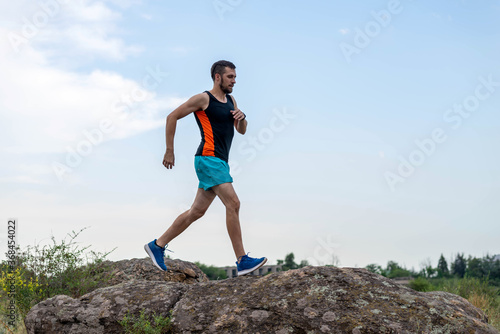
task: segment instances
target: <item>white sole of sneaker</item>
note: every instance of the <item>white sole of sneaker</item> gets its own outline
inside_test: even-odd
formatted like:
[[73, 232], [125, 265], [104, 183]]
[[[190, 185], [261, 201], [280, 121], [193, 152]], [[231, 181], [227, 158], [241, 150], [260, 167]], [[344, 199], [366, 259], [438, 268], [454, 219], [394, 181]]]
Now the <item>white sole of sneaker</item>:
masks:
[[158, 268], [163, 271], [166, 271], [160, 267], [157, 262], [151, 250], [148, 245], [149, 244], [145, 244], [144, 247], [145, 250], [147, 254], [148, 254], [152, 261], [154, 265]]
[[264, 265], [267, 261], [267, 258], [265, 258], [261, 263], [254, 267], [249, 269], [244, 270], [240, 272], [238, 272], [238, 276], [242, 276], [250, 273], [258, 269]]

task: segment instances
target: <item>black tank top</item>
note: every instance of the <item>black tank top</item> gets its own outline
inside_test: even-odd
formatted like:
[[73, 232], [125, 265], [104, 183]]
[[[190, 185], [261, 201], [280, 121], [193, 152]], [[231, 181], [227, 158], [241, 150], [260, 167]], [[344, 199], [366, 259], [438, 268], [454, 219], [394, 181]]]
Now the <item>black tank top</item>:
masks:
[[229, 94], [226, 94], [227, 103], [223, 103], [218, 100], [209, 92], [205, 91], [209, 97], [209, 106], [204, 110], [196, 111], [194, 114], [201, 133], [201, 142], [195, 155], [198, 156], [214, 156], [228, 162], [229, 152], [234, 134], [234, 119], [231, 110], [234, 110], [232, 99]]

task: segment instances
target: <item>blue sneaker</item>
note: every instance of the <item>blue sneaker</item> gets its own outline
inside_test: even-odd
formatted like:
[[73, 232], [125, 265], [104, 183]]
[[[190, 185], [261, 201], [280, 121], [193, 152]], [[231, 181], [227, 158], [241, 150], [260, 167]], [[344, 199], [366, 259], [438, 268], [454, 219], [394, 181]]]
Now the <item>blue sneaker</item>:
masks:
[[156, 266], [163, 271], [167, 271], [167, 268], [164, 262], [164, 255], [167, 245], [163, 248], [159, 247], [155, 243], [157, 239], [156, 239], [145, 245], [144, 244], [144, 248], [147, 253], [150, 257], [154, 264]]
[[258, 269], [264, 265], [267, 261], [267, 258], [264, 257], [260, 258], [252, 258], [247, 255], [245, 255], [240, 258], [240, 263], [236, 262], [237, 265], [238, 275], [239, 276], [245, 275], [250, 273]]

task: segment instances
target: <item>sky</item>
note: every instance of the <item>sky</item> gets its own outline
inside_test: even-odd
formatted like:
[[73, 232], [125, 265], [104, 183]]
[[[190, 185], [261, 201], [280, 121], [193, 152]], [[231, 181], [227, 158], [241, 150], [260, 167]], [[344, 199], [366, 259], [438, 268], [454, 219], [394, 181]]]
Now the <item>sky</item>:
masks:
[[[334, 264], [345, 267], [363, 267], [374, 262], [384, 267], [389, 260], [417, 270], [429, 261], [434, 267], [442, 253], [450, 262], [458, 252], [478, 257], [500, 253], [500, 161], [498, 151], [500, 140], [500, 0], [470, 1], [393, 0], [387, 1], [328, 1], [198, 0], [187, 1], [131, 0], [62, 0], [22, 1], [0, 3], [0, 220], [0, 254], [7, 251], [8, 219], [17, 219], [16, 240], [20, 248], [68, 238], [68, 233], [86, 228], [76, 241], [98, 252], [108, 252], [111, 260], [146, 257], [142, 245], [160, 236], [179, 214], [190, 207], [198, 185], [194, 169], [194, 155], [201, 138], [193, 115], [179, 120], [175, 139], [176, 166], [170, 171], [163, 167], [166, 116], [191, 96], [212, 88], [210, 66], [221, 58], [235, 63], [238, 78], [232, 94], [249, 121], [246, 135], [235, 135], [230, 156], [231, 173], [241, 204], [240, 215], [245, 249], [254, 257], [267, 256], [271, 265], [292, 251], [297, 262], [305, 260], [314, 265]], [[216, 199], [205, 216], [169, 244], [173, 258], [219, 266], [234, 265], [235, 258], [225, 226], [225, 208]]]

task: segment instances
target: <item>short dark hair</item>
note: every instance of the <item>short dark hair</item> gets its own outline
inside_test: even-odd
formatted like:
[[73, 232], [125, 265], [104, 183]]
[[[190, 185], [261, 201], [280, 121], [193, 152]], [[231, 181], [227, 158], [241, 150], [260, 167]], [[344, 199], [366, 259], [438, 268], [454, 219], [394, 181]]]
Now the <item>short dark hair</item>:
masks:
[[234, 69], [236, 68], [234, 64], [232, 62], [224, 60], [219, 60], [212, 65], [211, 70], [211, 76], [214, 81], [215, 81], [215, 74], [217, 73], [221, 75], [225, 72], [225, 68], [228, 67], [232, 69]]

